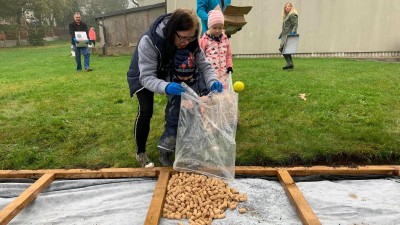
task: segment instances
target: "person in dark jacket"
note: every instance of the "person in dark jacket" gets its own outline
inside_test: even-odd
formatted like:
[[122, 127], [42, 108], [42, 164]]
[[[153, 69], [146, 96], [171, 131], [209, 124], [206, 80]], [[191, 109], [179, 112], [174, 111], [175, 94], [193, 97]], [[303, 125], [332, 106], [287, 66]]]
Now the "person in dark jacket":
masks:
[[[279, 50], [282, 54], [285, 43], [286, 43], [287, 35], [294, 35], [297, 33], [298, 23], [298, 16], [297, 11], [292, 4], [293, 3], [286, 3], [284, 6], [282, 13], [283, 18], [282, 31], [279, 36], [279, 39], [281, 39], [281, 42]], [[287, 70], [285, 69], [292, 69], [294, 66], [291, 54], [283, 54], [287, 64], [281, 69]]]
[[[204, 80], [206, 87], [210, 90], [222, 91], [222, 85], [219, 81], [213, 69], [200, 48], [198, 42], [199, 24], [195, 11], [188, 9], [177, 9], [171, 14], [166, 14], [159, 17], [153, 22], [150, 28], [140, 39], [133, 55], [127, 75], [127, 80], [129, 85], [131, 98], [136, 95], [139, 102], [137, 118], [134, 124], [134, 137], [136, 141], [136, 159], [140, 162], [143, 167], [151, 167], [155, 164], [146, 156], [146, 144], [150, 129], [150, 123], [153, 113], [154, 93], [170, 95], [181, 95], [185, 90], [179, 81], [173, 80], [174, 60], [177, 50], [185, 49], [191, 52], [193, 56], [193, 62], [195, 66], [195, 74], [200, 74]], [[159, 145], [160, 159], [163, 165], [167, 166], [171, 165], [170, 157], [175, 149], [168, 149]]]
[[92, 70], [90, 66], [90, 55], [88, 46], [82, 47], [78, 47], [76, 46], [77, 42], [77, 37], [76, 39], [75, 32], [78, 31], [82, 31], [86, 32], [86, 36], [89, 37], [88, 33], [88, 29], [87, 24], [81, 21], [81, 16], [79, 12], [74, 13], [74, 21], [69, 24], [69, 30], [71, 38], [71, 43], [73, 47], [75, 54], [75, 58], [77, 66], [77, 70], [79, 73], [82, 69], [81, 60], [81, 53], [84, 57], [84, 69], [89, 72], [89, 71], [93, 71]]

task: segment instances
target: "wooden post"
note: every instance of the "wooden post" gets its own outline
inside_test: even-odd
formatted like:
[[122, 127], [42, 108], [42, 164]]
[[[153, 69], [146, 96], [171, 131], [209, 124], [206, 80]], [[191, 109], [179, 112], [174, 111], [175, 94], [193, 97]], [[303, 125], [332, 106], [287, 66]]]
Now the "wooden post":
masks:
[[153, 197], [149, 207], [146, 219], [144, 224], [147, 225], [158, 225], [161, 215], [165, 199], [165, 197], [170, 176], [170, 172], [161, 170], [158, 179], [153, 195]]
[[319, 220], [308, 203], [295, 183], [290, 175], [287, 170], [278, 170], [278, 177], [288, 196], [290, 200], [295, 207], [303, 224], [306, 225], [321, 225], [320, 221]]
[[0, 212], [0, 225], [3, 225], [7, 224], [21, 211], [30, 203], [37, 197], [37, 195], [47, 188], [54, 180], [55, 176], [54, 174], [45, 174], [33, 184], [21, 194], [13, 201], [1, 211]]

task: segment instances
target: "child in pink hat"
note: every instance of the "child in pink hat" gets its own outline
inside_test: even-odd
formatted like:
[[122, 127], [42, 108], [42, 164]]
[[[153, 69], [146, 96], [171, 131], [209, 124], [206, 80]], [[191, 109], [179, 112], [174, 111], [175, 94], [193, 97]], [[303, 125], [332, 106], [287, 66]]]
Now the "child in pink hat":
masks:
[[229, 73], [233, 73], [232, 65], [232, 54], [229, 40], [227, 36], [223, 31], [224, 27], [224, 17], [221, 11], [217, 10], [211, 10], [208, 14], [208, 31], [204, 33], [199, 42], [200, 47], [203, 49], [208, 60], [211, 64], [215, 71], [217, 75], [219, 80], [223, 85], [224, 89], [228, 89], [229, 85], [227, 81], [229, 77]]

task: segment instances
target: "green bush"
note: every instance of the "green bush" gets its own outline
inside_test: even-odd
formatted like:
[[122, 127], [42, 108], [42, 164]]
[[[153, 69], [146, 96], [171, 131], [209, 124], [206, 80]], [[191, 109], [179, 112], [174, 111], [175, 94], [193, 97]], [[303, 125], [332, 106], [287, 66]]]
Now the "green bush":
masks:
[[43, 27], [38, 27], [40, 28], [30, 29], [29, 31], [29, 35], [27, 40], [29, 44], [29, 45], [34, 46], [43, 46], [46, 44], [46, 40], [44, 39], [46, 34], [46, 29]]

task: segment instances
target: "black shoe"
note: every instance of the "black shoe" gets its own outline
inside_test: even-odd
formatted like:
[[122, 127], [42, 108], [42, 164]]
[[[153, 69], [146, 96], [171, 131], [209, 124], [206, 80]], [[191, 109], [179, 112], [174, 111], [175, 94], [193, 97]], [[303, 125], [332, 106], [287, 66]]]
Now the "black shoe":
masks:
[[160, 151], [160, 155], [159, 159], [163, 166], [165, 167], [169, 167], [173, 166], [173, 162], [171, 161], [170, 157], [172, 154], [172, 153], [164, 151]]
[[285, 65], [287, 66], [282, 67], [283, 70], [290, 69], [294, 68], [294, 66], [291, 62], [290, 64]]

